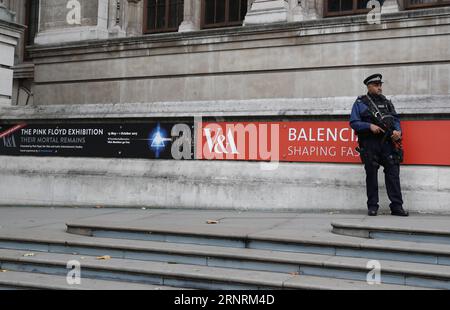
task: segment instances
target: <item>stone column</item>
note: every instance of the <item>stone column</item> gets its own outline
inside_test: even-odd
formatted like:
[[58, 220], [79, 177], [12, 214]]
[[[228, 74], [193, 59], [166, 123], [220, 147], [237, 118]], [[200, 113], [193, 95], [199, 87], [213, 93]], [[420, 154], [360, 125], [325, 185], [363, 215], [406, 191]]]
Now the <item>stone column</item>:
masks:
[[296, 22], [301, 21], [318, 19], [319, 15], [317, 9], [317, 1], [323, 1], [321, 0], [289, 0], [289, 7], [288, 22]]
[[126, 16], [126, 32], [127, 36], [138, 36], [143, 34], [143, 20], [144, 13], [143, 2], [145, 1], [137, 0], [127, 0], [128, 4]]
[[14, 22], [15, 20], [15, 13], [9, 10], [7, 6], [6, 0], [0, 0], [0, 20], [2, 20], [10, 22]]
[[13, 72], [15, 49], [22, 34], [23, 34], [25, 27], [15, 23], [15, 14], [10, 11], [5, 5], [4, 1], [0, 0], [0, 106], [10, 106], [11, 104], [13, 81]]
[[249, 8], [244, 20], [244, 25], [261, 24], [288, 22], [289, 6], [287, 0], [254, 0]]
[[195, 31], [200, 30], [201, 26], [201, 0], [184, 0], [184, 17], [183, 21], [180, 26], [178, 31], [181, 32]]
[[381, 8], [381, 14], [397, 12], [399, 12], [399, 5], [397, 1], [398, 0], [385, 0]]
[[109, 37], [125, 37], [126, 33], [125, 28], [126, 30], [126, 14], [127, 10], [128, 2], [127, 0], [110, 0], [109, 7], [109, 14], [108, 25]]

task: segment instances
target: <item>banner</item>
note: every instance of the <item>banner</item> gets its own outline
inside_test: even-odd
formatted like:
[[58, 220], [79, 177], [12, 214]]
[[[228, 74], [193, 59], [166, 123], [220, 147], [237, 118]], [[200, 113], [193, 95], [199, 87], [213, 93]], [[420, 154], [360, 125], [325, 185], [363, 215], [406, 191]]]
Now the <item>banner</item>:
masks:
[[192, 135], [193, 123], [181, 124], [157, 122], [157, 123], [117, 124], [57, 124], [53, 125], [35, 124], [0, 125], [0, 155], [60, 156], [87, 157], [168, 159], [192, 159]]
[[[211, 160], [275, 161], [290, 162], [361, 163], [357, 150], [357, 136], [346, 121], [246, 122], [198, 122], [197, 131], [194, 137], [194, 121], [185, 123], [152, 122], [129, 124], [31, 124], [23, 123], [11, 125], [0, 125], [0, 155], [56, 156], [159, 159], [192, 159]], [[402, 121], [403, 143], [405, 154], [405, 165], [437, 165], [450, 166], [450, 120], [430, 120], [428, 121]]]
[[[296, 122], [238, 122], [202, 123], [196, 137], [197, 159], [216, 160], [276, 161], [295, 162], [360, 163], [359, 153], [354, 149], [358, 146], [357, 137], [347, 121], [318, 122], [314, 121], [300, 121]], [[431, 120], [429, 121], [402, 121], [403, 141], [405, 156], [404, 164], [411, 165], [441, 165], [450, 166], [450, 120]]]

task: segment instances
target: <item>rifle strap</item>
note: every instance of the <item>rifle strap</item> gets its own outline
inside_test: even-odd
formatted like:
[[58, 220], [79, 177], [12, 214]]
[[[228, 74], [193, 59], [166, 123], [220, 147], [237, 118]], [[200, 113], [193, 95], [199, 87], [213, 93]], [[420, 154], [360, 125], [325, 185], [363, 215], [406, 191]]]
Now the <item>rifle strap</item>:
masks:
[[[370, 96], [371, 95], [366, 95], [366, 96], [369, 100], [370, 104], [369, 108], [369, 111], [374, 114], [375, 118], [381, 120], [382, 116], [383, 116], [382, 114], [375, 103]], [[371, 106], [372, 108], [371, 110], [370, 108]]]

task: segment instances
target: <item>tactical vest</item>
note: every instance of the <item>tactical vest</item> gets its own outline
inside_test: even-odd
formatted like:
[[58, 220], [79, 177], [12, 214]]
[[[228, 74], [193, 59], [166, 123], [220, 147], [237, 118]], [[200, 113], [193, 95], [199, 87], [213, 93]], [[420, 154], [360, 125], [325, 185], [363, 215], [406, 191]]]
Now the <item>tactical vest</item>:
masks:
[[[385, 116], [392, 116], [396, 115], [396, 112], [392, 102], [382, 95], [378, 96], [371, 95], [371, 98], [368, 94], [358, 97], [364, 104], [367, 108], [367, 110], [362, 111], [360, 115], [362, 121], [369, 123], [375, 123], [373, 119], [373, 115], [380, 113], [382, 118]], [[370, 132], [362, 132], [358, 133], [358, 138], [363, 139], [374, 135]], [[372, 99], [373, 105], [370, 99]], [[374, 104], [376, 107], [375, 109]]]
[[360, 97], [360, 98], [369, 109], [369, 111], [376, 112], [376, 111], [372, 106], [370, 99], [371, 98], [382, 115], [382, 116], [387, 115], [395, 115], [396, 113], [395, 109], [390, 99], [389, 101], [385, 96], [381, 95], [370, 95], [369, 99], [369, 95], [365, 95]]

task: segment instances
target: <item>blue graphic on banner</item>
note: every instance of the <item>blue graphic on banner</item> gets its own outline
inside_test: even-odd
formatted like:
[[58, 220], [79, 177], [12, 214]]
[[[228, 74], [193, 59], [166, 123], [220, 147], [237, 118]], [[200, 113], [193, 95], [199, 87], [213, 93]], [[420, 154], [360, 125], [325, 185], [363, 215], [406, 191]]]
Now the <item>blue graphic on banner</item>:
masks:
[[163, 152], [166, 148], [166, 146], [171, 144], [172, 140], [172, 138], [168, 137], [166, 130], [162, 129], [159, 123], [158, 122], [157, 126], [153, 132], [151, 132], [149, 139], [149, 148], [153, 150], [155, 154], [155, 158], [159, 158], [160, 157], [160, 153]]

